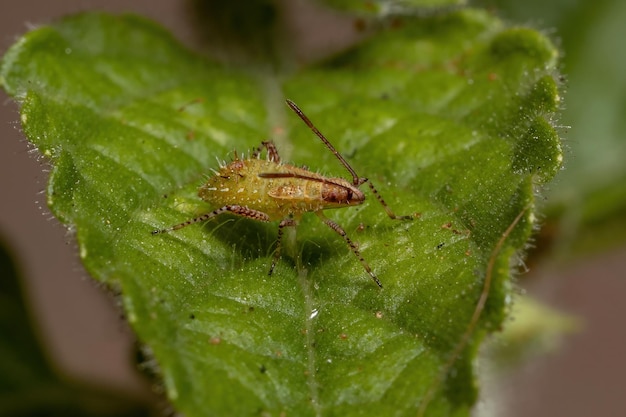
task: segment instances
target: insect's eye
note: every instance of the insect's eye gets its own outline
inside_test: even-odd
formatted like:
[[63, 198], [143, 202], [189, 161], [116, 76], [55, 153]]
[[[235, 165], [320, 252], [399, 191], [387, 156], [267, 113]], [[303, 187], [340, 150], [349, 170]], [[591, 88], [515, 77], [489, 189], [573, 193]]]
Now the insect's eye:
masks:
[[347, 201], [351, 201], [353, 197], [353, 193], [351, 189], [350, 191], [348, 188], [347, 193]]

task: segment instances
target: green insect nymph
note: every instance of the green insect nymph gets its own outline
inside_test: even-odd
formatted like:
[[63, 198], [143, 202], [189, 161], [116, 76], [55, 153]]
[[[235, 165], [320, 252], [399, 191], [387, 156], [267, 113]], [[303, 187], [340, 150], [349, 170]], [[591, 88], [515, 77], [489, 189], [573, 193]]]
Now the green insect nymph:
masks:
[[[343, 228], [323, 214], [323, 210], [358, 205], [364, 202], [366, 195], [358, 188], [366, 182], [389, 217], [396, 220], [412, 220], [413, 216], [396, 216], [389, 207], [369, 180], [359, 176], [343, 157], [311, 122], [295, 103], [287, 99], [287, 104], [309, 127], [338, 159], [352, 176], [352, 182], [339, 178], [328, 178], [304, 168], [282, 163], [275, 145], [270, 141], [264, 141], [252, 154], [250, 158], [240, 160], [237, 156], [229, 164], [221, 166], [218, 172], [199, 188], [198, 197], [218, 209], [165, 229], [155, 230], [152, 234], [167, 233], [200, 222], [208, 220], [226, 212], [262, 222], [280, 221], [278, 228], [277, 245], [269, 272], [270, 276], [277, 262], [280, 258], [282, 237], [285, 227], [295, 227], [304, 212], [313, 212], [329, 227], [342, 237], [368, 273], [378, 286], [382, 288], [381, 282], [361, 255], [356, 245], [347, 235]], [[262, 150], [267, 149], [267, 159], [260, 159]]]

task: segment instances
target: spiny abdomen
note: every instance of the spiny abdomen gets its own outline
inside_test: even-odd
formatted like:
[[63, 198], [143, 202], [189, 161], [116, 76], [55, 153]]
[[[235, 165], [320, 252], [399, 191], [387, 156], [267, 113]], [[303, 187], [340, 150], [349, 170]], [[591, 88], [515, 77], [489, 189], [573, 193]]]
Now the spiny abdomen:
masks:
[[[259, 173], [286, 172], [290, 166], [259, 159], [249, 159], [247, 160], [236, 160], [224, 166], [199, 189], [198, 196], [214, 207], [222, 207], [226, 205], [240, 205], [263, 212], [270, 216], [270, 220], [279, 220], [293, 214], [320, 209], [319, 204], [322, 191], [314, 189], [321, 183], [310, 184], [306, 181], [295, 178], [260, 178]], [[293, 198], [288, 198], [290, 193]]]

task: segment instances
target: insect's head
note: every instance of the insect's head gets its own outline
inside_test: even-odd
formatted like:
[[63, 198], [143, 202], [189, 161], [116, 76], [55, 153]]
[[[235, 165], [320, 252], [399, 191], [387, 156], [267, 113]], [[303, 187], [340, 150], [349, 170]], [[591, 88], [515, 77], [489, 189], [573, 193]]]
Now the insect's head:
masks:
[[333, 178], [331, 182], [324, 183], [322, 190], [322, 200], [330, 207], [342, 207], [362, 204], [365, 199], [365, 194], [359, 189], [346, 180], [339, 178]]

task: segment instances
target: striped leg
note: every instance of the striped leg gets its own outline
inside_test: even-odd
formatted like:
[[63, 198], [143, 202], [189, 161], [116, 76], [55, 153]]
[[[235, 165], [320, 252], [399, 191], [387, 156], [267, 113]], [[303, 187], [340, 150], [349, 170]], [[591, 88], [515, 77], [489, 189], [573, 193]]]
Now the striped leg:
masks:
[[223, 213], [228, 212], [244, 217], [259, 221], [268, 222], [269, 220], [269, 216], [261, 211], [250, 209], [244, 206], [234, 205], [227, 205], [208, 213], [206, 213], [200, 216], [172, 226], [168, 228], [152, 231], [153, 235], [171, 232], [199, 222], [206, 221]]
[[255, 150], [252, 154], [252, 158], [258, 158], [264, 147], [267, 151], [267, 160], [277, 163], [281, 163], [281, 159], [278, 153], [278, 151], [275, 145], [272, 141], [263, 141], [259, 147], [255, 149]]
[[366, 178], [359, 178], [359, 185], [367, 181], [367, 183], [372, 192], [380, 203], [387, 214], [391, 219], [402, 220], [412, 220], [415, 216], [407, 215], [399, 216], [393, 213], [391, 209], [384, 200], [372, 183]]
[[364, 268], [378, 286], [382, 288], [382, 284], [360, 253], [356, 245], [347, 235], [344, 229], [336, 223], [330, 219], [325, 216], [322, 211], [316, 211], [315, 213], [324, 223], [338, 234], [343, 238]]
[[294, 227], [297, 225], [295, 220], [290, 218], [282, 220], [279, 224], [277, 240], [277, 245], [275, 250], [273, 259], [268, 275], [272, 275], [274, 269], [276, 264], [281, 256], [282, 243], [282, 239], [284, 232], [284, 227]]

